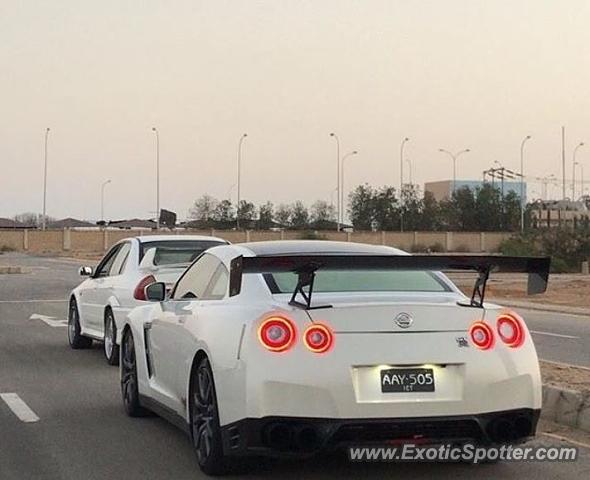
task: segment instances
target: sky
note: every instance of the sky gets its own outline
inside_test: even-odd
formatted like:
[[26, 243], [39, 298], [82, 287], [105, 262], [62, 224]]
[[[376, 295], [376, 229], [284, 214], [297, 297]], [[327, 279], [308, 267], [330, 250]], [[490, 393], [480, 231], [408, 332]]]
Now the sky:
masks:
[[[409, 136], [404, 155], [411, 163], [414, 183], [452, 178], [452, 162], [437, 149], [472, 150], [458, 159], [457, 178], [477, 179], [496, 161], [518, 171], [521, 141], [527, 134], [533, 137], [525, 146], [525, 174], [540, 177], [552, 174], [561, 177], [561, 125], [566, 127], [567, 178], [571, 178], [573, 149], [580, 141], [589, 141], [576, 155], [590, 181], [590, 1], [580, 0], [444, 0], [212, 0], [138, 1], [116, 0], [0, 0], [0, 217], [42, 209], [45, 128], [51, 127], [48, 139], [47, 213], [53, 217], [100, 218], [100, 184], [111, 178], [105, 189], [106, 218], [149, 217], [156, 209], [156, 145], [153, 125], [160, 134], [161, 205], [185, 217], [194, 200], [204, 194], [236, 200], [237, 148], [243, 132], [241, 198], [257, 203], [329, 200], [336, 185], [336, 145], [329, 132], [339, 135], [342, 154], [358, 149], [359, 155], [346, 159], [345, 191], [360, 183], [399, 185], [400, 142]], [[540, 195], [541, 187], [532, 183], [529, 193]], [[560, 196], [557, 186], [548, 193]]]

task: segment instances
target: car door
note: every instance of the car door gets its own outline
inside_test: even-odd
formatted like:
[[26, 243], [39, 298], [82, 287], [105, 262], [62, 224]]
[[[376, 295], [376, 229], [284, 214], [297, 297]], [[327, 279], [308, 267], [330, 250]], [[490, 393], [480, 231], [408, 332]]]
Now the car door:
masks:
[[206, 253], [201, 256], [183, 275], [178, 281], [170, 301], [162, 302], [162, 309], [153, 317], [149, 331], [149, 344], [150, 360], [152, 368], [152, 386], [154, 390], [154, 394], [160, 402], [178, 412], [182, 411], [183, 392], [179, 392], [177, 385], [177, 378], [179, 367], [182, 361], [180, 347], [186, 334], [184, 326], [188, 319], [192, 317], [194, 310], [200, 303], [205, 300], [208, 288], [221, 262], [217, 257]]
[[102, 329], [102, 323], [104, 308], [104, 304], [100, 302], [101, 294], [101, 290], [104, 289], [113, 264], [120, 249], [123, 244], [118, 244], [113, 246], [100, 262], [92, 276], [90, 284], [80, 294], [80, 310], [83, 323], [86, 329], [90, 329], [97, 336]]

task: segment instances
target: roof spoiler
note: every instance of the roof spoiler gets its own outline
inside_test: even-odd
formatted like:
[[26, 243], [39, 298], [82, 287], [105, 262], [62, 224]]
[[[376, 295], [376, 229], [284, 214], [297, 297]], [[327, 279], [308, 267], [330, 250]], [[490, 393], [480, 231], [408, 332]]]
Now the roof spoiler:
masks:
[[[544, 293], [547, 288], [551, 258], [547, 257], [519, 257], [479, 255], [343, 255], [324, 254], [326, 255], [300, 255], [237, 257], [231, 261], [230, 274], [230, 296], [238, 295], [241, 291], [242, 275], [246, 273], [268, 273], [293, 272], [299, 275], [298, 285], [290, 303], [307, 309], [311, 308], [311, 296], [313, 289], [313, 282], [316, 270], [369, 270], [382, 271], [386, 270], [461, 271], [474, 271], [478, 273], [471, 298], [470, 306], [483, 307], [486, 283], [491, 272], [516, 273], [528, 273], [527, 295]], [[295, 296], [302, 294], [305, 303], [297, 302]], [[306, 293], [303, 287], [309, 287]]]

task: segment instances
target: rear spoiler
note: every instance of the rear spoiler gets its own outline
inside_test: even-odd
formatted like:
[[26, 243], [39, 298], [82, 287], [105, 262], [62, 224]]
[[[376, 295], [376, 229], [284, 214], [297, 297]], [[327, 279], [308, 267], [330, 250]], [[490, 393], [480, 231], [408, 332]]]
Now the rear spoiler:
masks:
[[[487, 281], [491, 272], [514, 273], [528, 273], [527, 295], [544, 293], [547, 288], [551, 259], [547, 257], [524, 257], [461, 255], [454, 256], [432, 255], [326, 255], [300, 255], [237, 257], [231, 261], [230, 272], [230, 296], [238, 295], [241, 291], [242, 277], [243, 273], [268, 273], [291, 272], [298, 274], [298, 282], [289, 304], [307, 309], [316, 308], [311, 306], [311, 299], [316, 270], [367, 270], [382, 271], [386, 270], [459, 271], [474, 271], [479, 274], [475, 283], [469, 306], [482, 308], [484, 300]], [[305, 303], [297, 301], [298, 294], [302, 297]]]

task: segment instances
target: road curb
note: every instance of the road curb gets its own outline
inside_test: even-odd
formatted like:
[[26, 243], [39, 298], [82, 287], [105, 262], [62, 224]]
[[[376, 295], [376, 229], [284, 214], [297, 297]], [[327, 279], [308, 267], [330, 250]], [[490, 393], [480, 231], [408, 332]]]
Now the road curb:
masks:
[[543, 405], [541, 415], [542, 418], [548, 420], [564, 425], [582, 430], [586, 432], [590, 432], [590, 391], [582, 392], [563, 388], [552, 385], [544, 384], [542, 389], [543, 395]]

